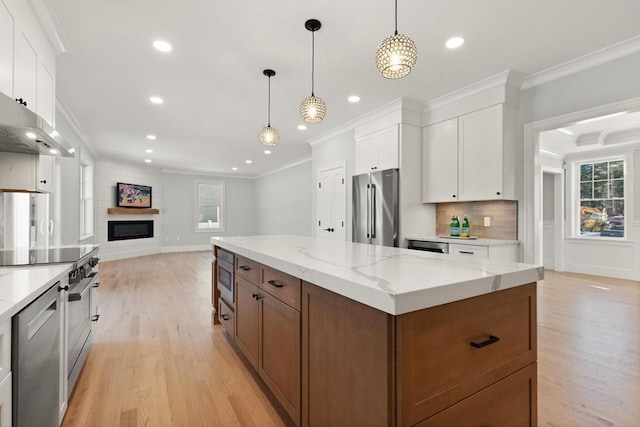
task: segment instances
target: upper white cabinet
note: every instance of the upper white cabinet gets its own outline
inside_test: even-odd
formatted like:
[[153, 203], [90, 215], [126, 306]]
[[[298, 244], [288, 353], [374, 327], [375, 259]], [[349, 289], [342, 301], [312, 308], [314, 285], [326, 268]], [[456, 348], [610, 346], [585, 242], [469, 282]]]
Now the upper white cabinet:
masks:
[[399, 168], [399, 151], [400, 147], [399, 128], [397, 124], [356, 139], [356, 175], [373, 171], [395, 168]]
[[53, 156], [7, 152], [3, 152], [0, 156], [0, 189], [9, 190], [23, 190], [50, 193], [55, 189], [53, 183], [54, 173], [55, 157]]
[[27, 108], [44, 118], [51, 126], [55, 126], [55, 54], [36, 17], [27, 2], [4, 2], [0, 0], [0, 91], [15, 99], [21, 99], [27, 104]]
[[14, 76], [13, 72], [14, 50], [14, 20], [4, 3], [0, 1], [0, 92], [4, 93], [13, 98], [13, 86]]
[[423, 202], [427, 203], [505, 199], [515, 199], [514, 173], [515, 167], [515, 114], [513, 108], [507, 104], [501, 103], [426, 127], [423, 131]]

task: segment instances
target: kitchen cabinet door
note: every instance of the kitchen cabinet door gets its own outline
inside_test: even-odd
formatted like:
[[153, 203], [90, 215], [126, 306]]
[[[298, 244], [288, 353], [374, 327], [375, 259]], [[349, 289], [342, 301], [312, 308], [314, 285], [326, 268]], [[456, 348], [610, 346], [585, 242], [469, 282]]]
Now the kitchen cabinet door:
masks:
[[503, 104], [493, 106], [459, 117], [459, 200], [469, 201], [499, 199], [503, 198]]
[[43, 192], [50, 193], [54, 191], [54, 180], [55, 160], [55, 156], [39, 155], [37, 163], [38, 165], [38, 169], [36, 187], [38, 191]]
[[261, 301], [261, 353], [259, 369], [259, 374], [297, 425], [300, 423], [300, 410], [301, 358], [300, 353], [301, 343], [300, 312], [267, 293]]
[[13, 98], [14, 72], [14, 19], [4, 3], [0, 1], [0, 92]]
[[27, 103], [27, 108], [34, 112], [37, 112], [36, 105], [37, 96], [36, 92], [37, 84], [37, 52], [25, 33], [18, 28], [14, 35], [14, 98], [20, 98]]
[[54, 96], [55, 87], [53, 71], [43, 63], [40, 62], [37, 75], [38, 80], [37, 89], [37, 113], [53, 127], [55, 126], [54, 114], [55, 110], [55, 94]]
[[5, 426], [10, 427], [12, 424], [12, 376], [10, 372], [4, 379], [0, 379], [0, 426], [3, 427]]
[[425, 127], [423, 131], [423, 203], [449, 202], [458, 200], [458, 118], [454, 118], [444, 122]]
[[356, 140], [356, 166], [355, 175], [366, 173], [377, 170], [382, 170], [395, 168], [399, 168], [399, 125], [392, 126], [363, 137]]
[[377, 164], [377, 141], [375, 135], [370, 135], [356, 140], [356, 169], [355, 174], [357, 175], [369, 172], [374, 169]]
[[258, 288], [241, 277], [236, 276], [235, 280], [236, 294], [236, 320], [235, 341], [254, 368], [258, 370], [259, 353], [260, 343], [260, 319], [259, 306], [260, 302], [255, 295], [262, 295]]

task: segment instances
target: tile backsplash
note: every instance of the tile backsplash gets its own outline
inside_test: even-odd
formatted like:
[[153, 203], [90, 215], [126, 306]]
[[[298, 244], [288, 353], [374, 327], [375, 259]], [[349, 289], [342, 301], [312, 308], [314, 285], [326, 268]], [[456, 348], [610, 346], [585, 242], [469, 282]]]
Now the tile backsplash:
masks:
[[[463, 215], [467, 215], [470, 222], [470, 235], [480, 238], [489, 238], [505, 240], [517, 240], [517, 201], [493, 200], [495, 201], [462, 202], [448, 203], [440, 203], [436, 205], [436, 232], [438, 236], [444, 236], [449, 235], [449, 229], [451, 217], [457, 214], [462, 224]], [[485, 227], [484, 225], [484, 217], [490, 217], [491, 227]]]

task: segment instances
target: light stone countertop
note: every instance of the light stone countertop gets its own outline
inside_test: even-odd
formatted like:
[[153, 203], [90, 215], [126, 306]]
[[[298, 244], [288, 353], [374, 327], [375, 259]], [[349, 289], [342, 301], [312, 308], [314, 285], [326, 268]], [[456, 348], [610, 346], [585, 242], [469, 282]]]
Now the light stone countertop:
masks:
[[500, 246], [519, 245], [519, 240], [505, 240], [493, 239], [479, 238], [475, 239], [461, 238], [454, 238], [442, 236], [428, 236], [426, 237], [407, 237], [406, 240], [413, 240], [433, 242], [456, 244], [461, 244], [477, 246]]
[[538, 266], [486, 259], [474, 258], [348, 242], [343, 242], [300, 236], [265, 235], [261, 236], [211, 237], [212, 244], [312, 283], [316, 285], [390, 314], [398, 315], [537, 281], [543, 279], [543, 268]]
[[58, 280], [65, 277], [73, 266], [73, 263], [62, 263], [60, 264], [53, 264], [32, 266], [10, 267], [4, 267], [0, 268], [0, 325], [11, 318], [48, 289]]

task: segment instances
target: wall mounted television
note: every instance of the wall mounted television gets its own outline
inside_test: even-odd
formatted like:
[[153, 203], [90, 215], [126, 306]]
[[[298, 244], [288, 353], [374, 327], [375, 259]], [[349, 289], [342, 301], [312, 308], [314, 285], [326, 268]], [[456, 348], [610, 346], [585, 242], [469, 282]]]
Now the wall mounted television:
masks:
[[152, 208], [152, 187], [148, 186], [123, 183], [118, 182], [116, 189], [116, 202], [118, 207], [137, 208]]

